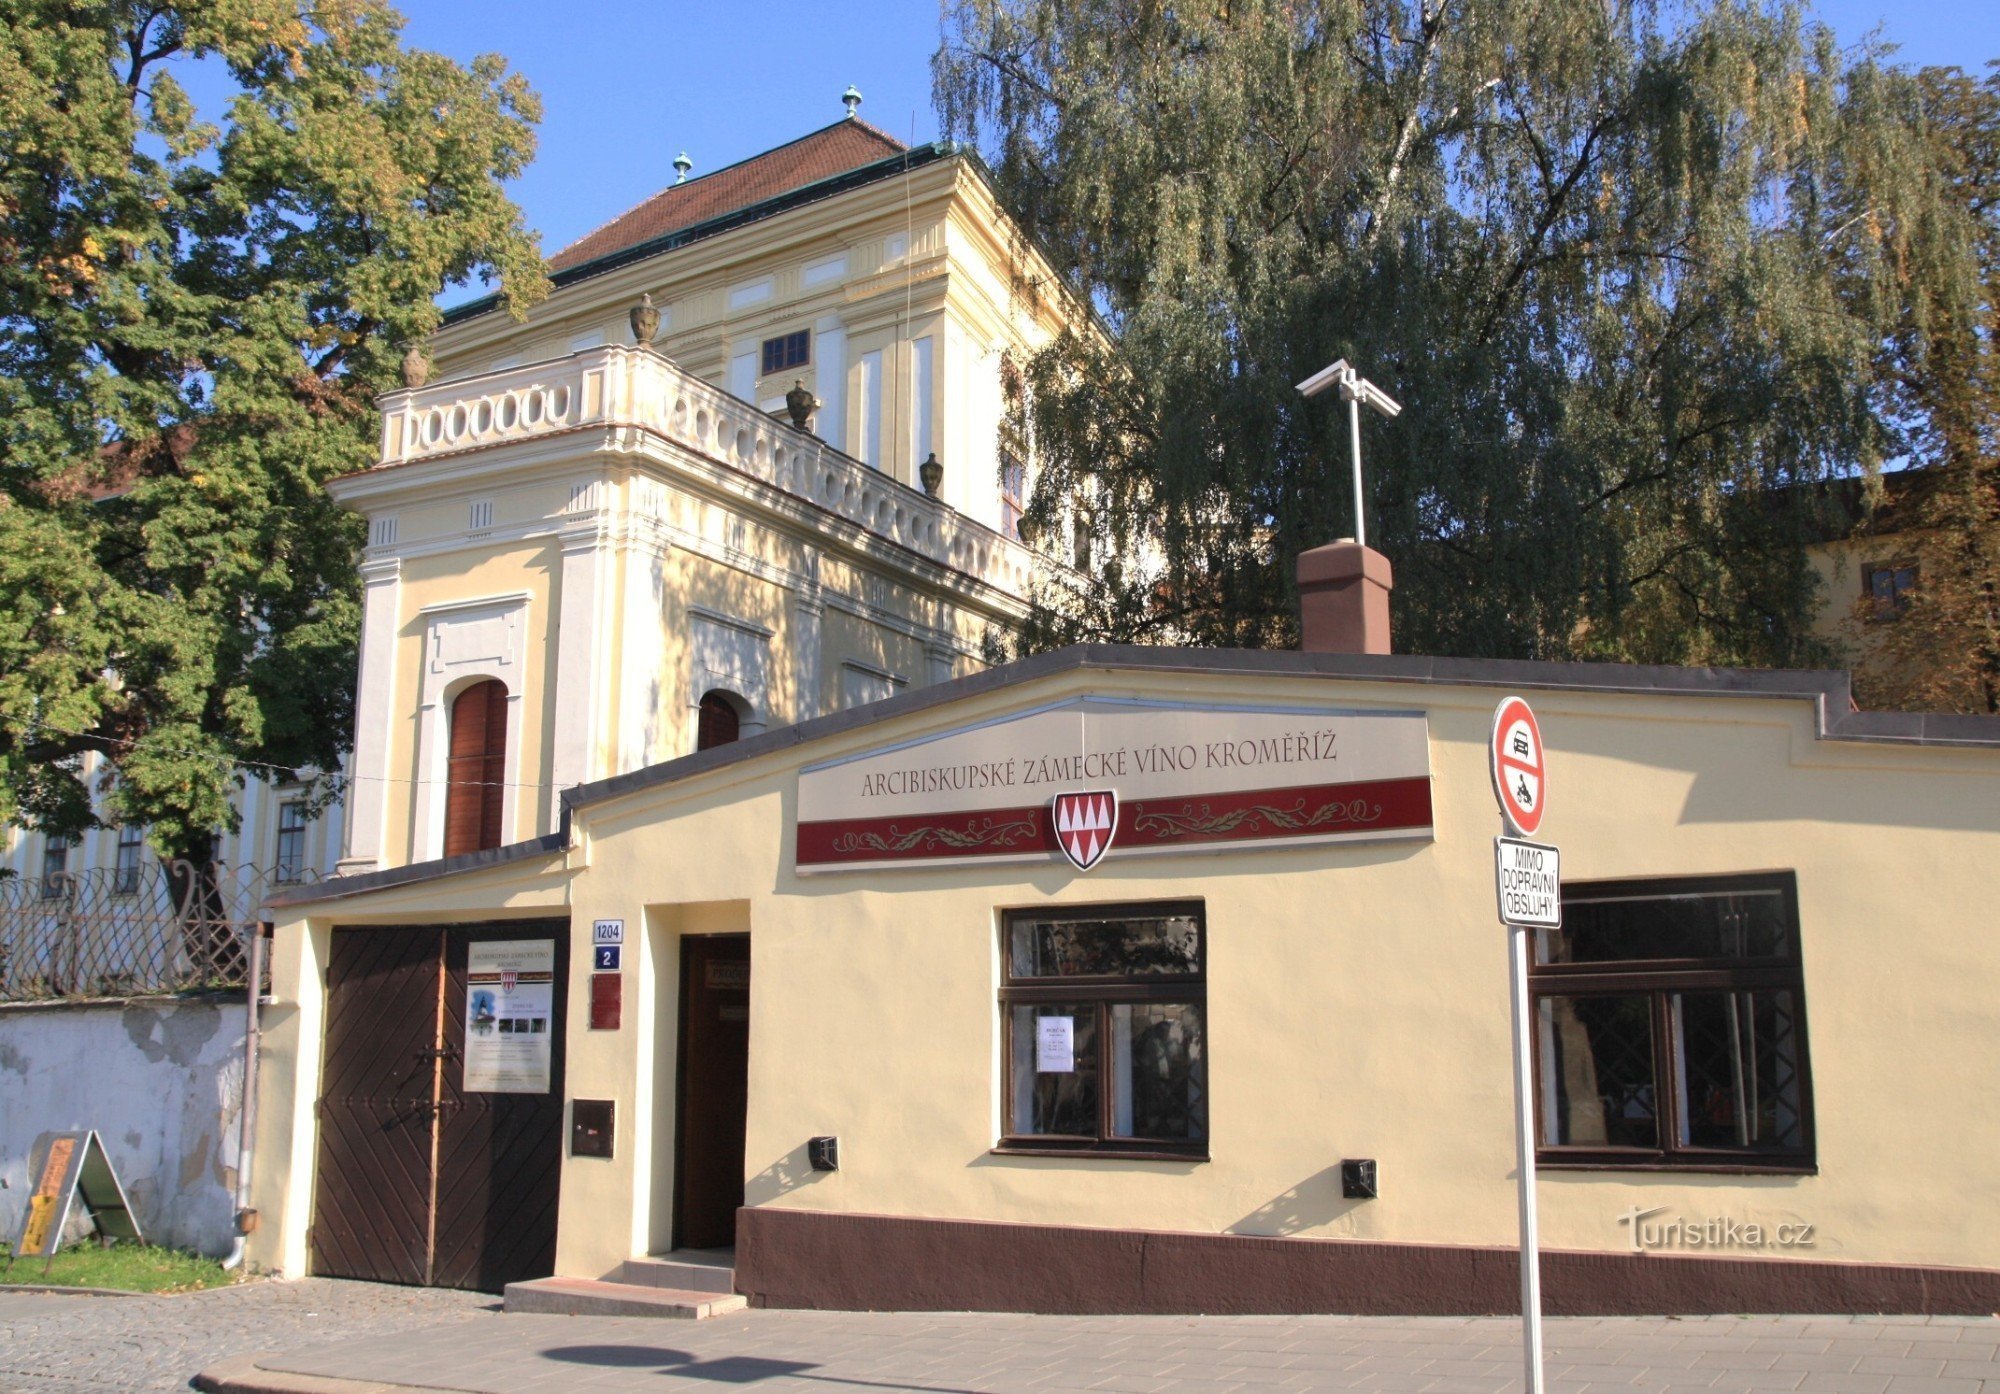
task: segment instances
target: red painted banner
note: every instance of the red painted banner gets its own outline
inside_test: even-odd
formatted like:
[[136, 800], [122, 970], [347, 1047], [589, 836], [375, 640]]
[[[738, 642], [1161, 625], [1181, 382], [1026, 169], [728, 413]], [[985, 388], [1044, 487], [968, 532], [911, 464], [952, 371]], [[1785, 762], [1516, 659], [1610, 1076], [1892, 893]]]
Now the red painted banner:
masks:
[[[1301, 786], [1119, 801], [1110, 855], [1168, 848], [1382, 834], [1404, 835], [1430, 828], [1433, 817], [1428, 776]], [[795, 859], [801, 869], [872, 863], [1032, 856], [1060, 850], [1052, 804], [929, 813], [799, 823]]]

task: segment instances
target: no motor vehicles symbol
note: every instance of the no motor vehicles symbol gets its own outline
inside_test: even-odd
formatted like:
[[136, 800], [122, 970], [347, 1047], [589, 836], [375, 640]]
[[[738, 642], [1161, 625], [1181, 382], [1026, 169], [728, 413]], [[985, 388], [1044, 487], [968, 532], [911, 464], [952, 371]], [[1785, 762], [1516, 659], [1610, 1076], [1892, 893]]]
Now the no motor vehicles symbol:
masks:
[[1520, 837], [1534, 837], [1542, 822], [1547, 796], [1545, 751], [1536, 718], [1523, 698], [1509, 696], [1497, 708], [1491, 740], [1491, 764], [1494, 789], [1504, 818]]

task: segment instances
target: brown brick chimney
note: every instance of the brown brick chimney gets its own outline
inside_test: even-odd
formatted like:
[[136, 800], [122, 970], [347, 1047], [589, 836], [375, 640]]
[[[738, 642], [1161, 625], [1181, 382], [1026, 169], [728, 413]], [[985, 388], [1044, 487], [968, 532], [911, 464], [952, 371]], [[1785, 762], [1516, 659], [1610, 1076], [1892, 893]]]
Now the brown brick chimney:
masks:
[[1301, 553], [1296, 564], [1301, 613], [1301, 650], [1309, 652], [1384, 654], [1390, 653], [1390, 594], [1393, 587], [1392, 567], [1385, 555], [1347, 539]]

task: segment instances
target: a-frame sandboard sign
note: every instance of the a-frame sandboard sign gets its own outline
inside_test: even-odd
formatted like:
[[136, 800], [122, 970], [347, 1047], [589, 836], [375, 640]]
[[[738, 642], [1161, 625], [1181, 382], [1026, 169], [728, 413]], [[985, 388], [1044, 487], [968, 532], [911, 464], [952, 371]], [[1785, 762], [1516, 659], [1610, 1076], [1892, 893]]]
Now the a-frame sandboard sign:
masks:
[[8, 1258], [8, 1266], [18, 1258], [44, 1257], [45, 1271], [60, 1247], [72, 1204], [80, 1198], [100, 1239], [138, 1242], [143, 1238], [104, 1146], [94, 1130], [42, 1133], [34, 1144], [30, 1172], [36, 1179], [21, 1229]]

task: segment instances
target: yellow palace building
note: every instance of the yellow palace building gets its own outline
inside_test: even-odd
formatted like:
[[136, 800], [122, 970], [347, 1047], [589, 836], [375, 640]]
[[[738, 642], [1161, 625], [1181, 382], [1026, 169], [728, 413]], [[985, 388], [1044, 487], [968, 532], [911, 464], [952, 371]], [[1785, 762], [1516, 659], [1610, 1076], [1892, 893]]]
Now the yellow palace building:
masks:
[[1387, 653], [1388, 562], [1345, 544], [1302, 557], [1303, 653], [1085, 647], [989, 667], [990, 642], [1022, 619], [1039, 561], [1014, 535], [1026, 467], [999, 454], [1003, 367], [1081, 314], [1028, 266], [975, 160], [947, 145], [905, 149], [854, 119], [658, 195], [555, 259], [557, 292], [523, 327], [475, 305], [437, 336], [434, 375], [385, 398], [381, 465], [333, 486], [370, 523], [361, 700], [341, 876], [277, 906], [252, 1159], [250, 1261], [275, 1270], [503, 1290], [524, 1307], [737, 1293], [767, 1305], [1089, 1311], [1502, 1311], [1515, 1302], [1514, 1143], [1506, 932], [1496, 922], [1488, 735], [1501, 697], [1526, 695], [1547, 737], [1548, 839], [1563, 848], [1562, 927], [1538, 932], [1529, 981], [1546, 1297], [1551, 1311], [1993, 1311], [2000, 1302], [1991, 983], [2000, 979], [2000, 720], [1854, 712], [1842, 675], [1424, 659]]

